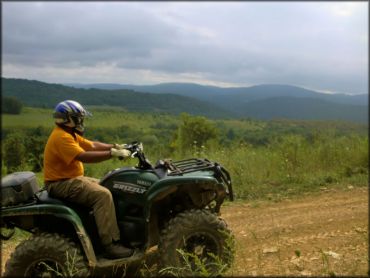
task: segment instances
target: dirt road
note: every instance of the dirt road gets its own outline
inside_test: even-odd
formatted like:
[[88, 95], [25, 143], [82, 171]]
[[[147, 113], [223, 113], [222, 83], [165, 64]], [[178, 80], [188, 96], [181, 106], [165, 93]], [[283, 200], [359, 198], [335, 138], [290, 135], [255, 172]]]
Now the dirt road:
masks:
[[237, 252], [235, 264], [228, 274], [233, 276], [289, 275], [303, 275], [307, 276], [340, 275], [352, 276], [357, 275], [367, 275], [368, 271], [368, 192], [367, 188], [354, 188], [350, 186], [343, 191], [328, 190], [327, 192], [302, 197], [277, 203], [265, 202], [254, 204], [243, 203], [230, 205], [223, 209], [223, 215], [236, 236], [237, 244]]
[[[222, 208], [222, 216], [228, 223], [235, 235], [237, 243], [237, 251], [234, 266], [226, 275], [231, 276], [293, 275], [297, 276], [301, 275], [308, 276], [339, 275], [353, 276], [358, 275], [365, 276], [368, 272], [368, 191], [366, 187], [356, 188], [350, 186], [343, 190], [329, 190], [319, 193], [315, 193], [276, 203], [272, 202], [232, 203]], [[16, 243], [12, 242], [5, 242], [2, 246], [2, 270], [9, 255], [14, 248]]]

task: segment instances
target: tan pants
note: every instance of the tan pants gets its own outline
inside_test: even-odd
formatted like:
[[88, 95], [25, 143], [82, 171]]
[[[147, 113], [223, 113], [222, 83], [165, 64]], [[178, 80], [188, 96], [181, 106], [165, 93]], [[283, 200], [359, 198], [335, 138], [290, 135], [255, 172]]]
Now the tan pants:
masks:
[[79, 204], [84, 205], [93, 209], [95, 219], [101, 241], [103, 245], [107, 245], [115, 241], [119, 240], [120, 236], [119, 229], [117, 225], [115, 209], [112, 196], [110, 191], [104, 187], [98, 184], [99, 180], [88, 177], [82, 176], [62, 181], [58, 181], [46, 184], [45, 187], [50, 195], [50, 196], [68, 200], [68, 201]]

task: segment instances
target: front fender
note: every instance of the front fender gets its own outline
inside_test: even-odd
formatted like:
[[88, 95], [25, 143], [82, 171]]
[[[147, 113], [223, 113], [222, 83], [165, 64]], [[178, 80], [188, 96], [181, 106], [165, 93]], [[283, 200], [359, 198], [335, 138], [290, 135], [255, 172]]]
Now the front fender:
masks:
[[180, 186], [185, 187], [188, 185], [194, 186], [198, 186], [202, 188], [209, 188], [216, 189], [217, 195], [225, 196], [222, 193], [224, 190], [223, 186], [213, 177], [207, 176], [176, 176], [174, 177], [169, 177], [165, 179], [158, 181], [152, 185], [146, 194], [146, 200], [145, 213], [147, 221], [149, 221], [151, 204], [156, 201], [162, 199], [168, 195], [178, 190]]
[[[158, 182], [154, 183], [146, 193], [148, 202], [151, 202], [162, 197], [163, 193], [169, 190], [173, 192], [177, 190], [178, 186], [182, 185], [185, 186], [188, 184], [197, 185], [201, 186], [206, 184], [213, 185], [218, 183], [216, 179], [212, 177], [208, 176], [191, 177], [183, 176], [178, 176], [174, 177], [169, 177], [165, 179], [157, 181]], [[174, 188], [174, 190], [170, 190], [170, 188]]]
[[32, 216], [45, 215], [51, 215], [55, 217], [62, 218], [66, 220], [72, 224], [77, 234], [86, 255], [88, 262], [90, 266], [94, 266], [96, 263], [96, 258], [91, 241], [84, 227], [80, 218], [75, 211], [68, 207], [63, 205], [49, 204], [36, 204], [32, 205], [4, 208], [2, 208], [1, 213], [1, 217], [5, 220], [8, 218], [12, 218]]

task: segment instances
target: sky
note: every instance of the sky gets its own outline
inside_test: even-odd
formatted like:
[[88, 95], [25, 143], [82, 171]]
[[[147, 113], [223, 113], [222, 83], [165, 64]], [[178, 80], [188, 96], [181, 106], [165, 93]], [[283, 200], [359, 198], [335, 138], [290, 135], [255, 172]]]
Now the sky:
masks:
[[10, 2], [2, 1], [2, 77], [39, 80], [50, 83], [111, 83], [145, 85], [172, 82], [187, 82], [225, 87], [241, 87], [265, 84], [288, 84], [330, 93], [368, 94], [368, 54], [369, 36], [368, 23], [368, 1], [348, 2], [211, 2]]

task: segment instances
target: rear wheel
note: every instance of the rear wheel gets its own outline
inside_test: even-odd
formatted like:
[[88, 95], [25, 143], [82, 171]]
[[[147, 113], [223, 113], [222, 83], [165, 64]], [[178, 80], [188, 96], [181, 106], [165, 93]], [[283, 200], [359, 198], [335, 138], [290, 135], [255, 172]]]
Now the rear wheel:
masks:
[[178, 214], [175, 218], [171, 219], [168, 225], [163, 231], [160, 239], [159, 250], [161, 268], [167, 268], [164, 274], [187, 275], [198, 276], [203, 266], [209, 274], [218, 275], [225, 271], [230, 267], [234, 257], [234, 239], [225, 222], [214, 214], [206, 210], [191, 210]]
[[6, 264], [4, 276], [9, 277], [58, 277], [88, 276], [89, 273], [88, 268], [81, 253], [80, 249], [73, 241], [58, 234], [43, 233], [36, 235], [18, 245]]

